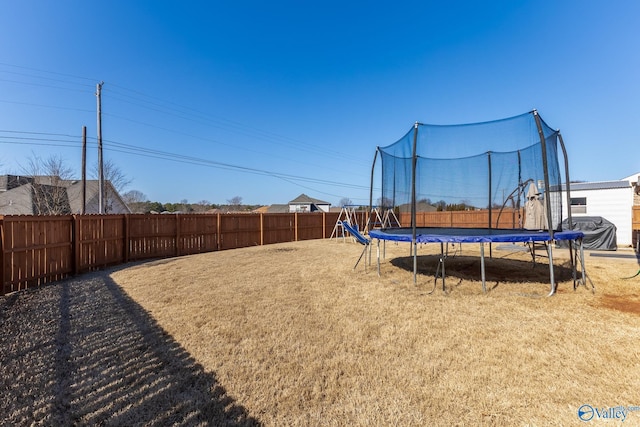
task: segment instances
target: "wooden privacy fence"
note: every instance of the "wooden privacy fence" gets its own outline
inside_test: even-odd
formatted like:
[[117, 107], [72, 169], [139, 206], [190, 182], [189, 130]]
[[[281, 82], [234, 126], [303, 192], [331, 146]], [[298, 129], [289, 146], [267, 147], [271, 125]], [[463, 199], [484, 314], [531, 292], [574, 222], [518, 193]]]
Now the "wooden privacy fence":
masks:
[[154, 258], [170, 257], [259, 245], [325, 238], [329, 237], [338, 218], [338, 213], [286, 213], [282, 214], [197, 214], [175, 215], [83, 215], [61, 216], [0, 216], [1, 249], [0, 276], [1, 280], [0, 295], [44, 284], [78, 274], [128, 262]]
[[[62, 279], [74, 275], [138, 260], [186, 255], [251, 246], [315, 239], [330, 238], [340, 213], [320, 213], [244, 214], [126, 215], [18, 216], [0, 216], [0, 256], [0, 295]], [[488, 210], [470, 211], [418, 212], [416, 218], [417, 226], [483, 228], [489, 226]], [[494, 228], [519, 228], [524, 212], [512, 209], [492, 210], [492, 223]], [[640, 230], [640, 206], [633, 207], [634, 240]], [[402, 212], [397, 216], [403, 226], [411, 226], [411, 214]], [[358, 221], [363, 229], [369, 215], [361, 212]]]
[[[421, 227], [451, 227], [474, 228], [487, 228], [489, 225], [489, 210], [472, 210], [468, 211], [448, 211], [416, 212], [416, 226]], [[504, 209], [501, 211], [497, 209], [491, 211], [491, 218], [492, 228], [521, 228], [520, 221], [524, 222], [524, 210], [520, 210], [520, 216], [517, 209]], [[411, 226], [411, 213], [401, 213], [398, 218], [401, 224], [406, 227]]]

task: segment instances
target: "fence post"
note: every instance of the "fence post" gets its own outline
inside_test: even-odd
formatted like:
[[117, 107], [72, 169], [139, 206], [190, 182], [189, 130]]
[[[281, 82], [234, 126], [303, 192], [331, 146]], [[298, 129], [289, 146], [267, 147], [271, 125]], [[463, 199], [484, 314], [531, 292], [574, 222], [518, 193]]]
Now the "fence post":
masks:
[[181, 250], [180, 245], [181, 247], [180, 228], [180, 214], [174, 214], [175, 220], [175, 228], [176, 232], [175, 239], [175, 246], [176, 256], [181, 256]]
[[72, 218], [71, 236], [72, 256], [73, 267], [72, 270], [74, 275], [78, 275], [80, 270], [80, 242], [79, 236], [80, 220], [78, 215], [73, 215]]
[[221, 247], [221, 220], [220, 213], [217, 213], [217, 220], [216, 218], [217, 224], [216, 244], [216, 249], [219, 251]]
[[298, 242], [298, 212], [295, 212], [294, 215], [294, 241]]
[[260, 213], [260, 246], [263, 246], [264, 244], [264, 222], [263, 213]]
[[124, 263], [128, 263], [130, 255], [130, 214], [124, 214], [124, 233], [123, 242], [124, 248], [123, 246]]
[[323, 211], [322, 214], [322, 234], [324, 240], [326, 237], [326, 212]]

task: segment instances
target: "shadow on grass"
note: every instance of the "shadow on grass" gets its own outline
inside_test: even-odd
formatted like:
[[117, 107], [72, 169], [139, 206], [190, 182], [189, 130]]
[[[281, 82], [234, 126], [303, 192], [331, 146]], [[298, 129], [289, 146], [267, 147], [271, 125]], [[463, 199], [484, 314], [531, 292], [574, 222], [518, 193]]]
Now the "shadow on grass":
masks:
[[[550, 283], [548, 263], [544, 263], [518, 260], [502, 258], [492, 258], [485, 256], [485, 278], [487, 282], [503, 283], [508, 282], [522, 283], [529, 282]], [[481, 280], [481, 260], [479, 256], [449, 256], [444, 261], [446, 277], [453, 277], [463, 280]], [[417, 274], [434, 277], [438, 269], [440, 255], [417, 255]], [[554, 266], [554, 275], [556, 282], [569, 281], [573, 279], [573, 271], [567, 262], [555, 261]], [[391, 264], [398, 268], [413, 272], [413, 257], [407, 256], [391, 259]]]
[[245, 409], [228, 396], [213, 374], [207, 372], [169, 335], [165, 332], [143, 308], [125, 294], [106, 272], [92, 274], [0, 298], [0, 391], [3, 397], [0, 401], [0, 425], [166, 425], [193, 426], [197, 425], [240, 426], [260, 425], [259, 421], [250, 417]]

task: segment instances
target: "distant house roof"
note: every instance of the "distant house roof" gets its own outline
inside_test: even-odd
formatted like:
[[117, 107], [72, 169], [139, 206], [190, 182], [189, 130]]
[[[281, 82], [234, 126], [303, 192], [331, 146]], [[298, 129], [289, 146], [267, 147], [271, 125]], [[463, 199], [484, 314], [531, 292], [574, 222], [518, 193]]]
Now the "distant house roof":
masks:
[[32, 182], [33, 178], [23, 176], [9, 175], [0, 175], [0, 191], [7, 191]]
[[[37, 210], [42, 210], [41, 202], [47, 193], [56, 193], [55, 199], [59, 199], [54, 204], [59, 207], [61, 213], [70, 213], [74, 214], [82, 212], [82, 181], [72, 180], [62, 180], [58, 177], [52, 176], [43, 176], [29, 177], [10, 175], [2, 175], [0, 179], [0, 214], [29, 215], [38, 214]], [[108, 179], [105, 183], [105, 213], [132, 213]], [[99, 209], [99, 182], [95, 180], [86, 180], [86, 213], [97, 213]], [[39, 196], [33, 196], [37, 192]]]
[[[589, 190], [614, 189], [626, 188], [630, 188], [632, 184], [628, 181], [624, 180], [622, 181], [613, 181], [591, 182], [582, 182], [570, 183], [570, 187], [572, 191]], [[564, 183], [562, 186], [562, 190], [566, 190], [566, 186]]]
[[285, 204], [274, 204], [267, 207], [266, 213], [289, 213], [289, 206]]
[[[118, 214], [131, 213], [131, 211], [109, 180], [104, 182], [106, 195], [105, 200], [105, 212]], [[64, 184], [67, 188], [68, 195], [72, 213], [82, 213], [82, 181], [73, 180], [71, 181], [64, 181]], [[99, 210], [99, 180], [86, 180], [86, 199], [85, 203], [86, 209], [86, 213], [97, 213]]]
[[303, 193], [301, 195], [289, 202], [290, 205], [299, 204], [305, 204], [326, 205], [330, 205], [330, 203], [328, 202], [313, 198], [310, 197]]
[[24, 185], [6, 190], [3, 189], [0, 193], [0, 214], [7, 215], [34, 215], [33, 190], [31, 183], [28, 183]]
[[253, 210], [252, 212], [257, 213], [289, 213], [289, 209], [288, 205], [282, 204], [274, 204], [272, 205], [262, 206], [258, 208]]

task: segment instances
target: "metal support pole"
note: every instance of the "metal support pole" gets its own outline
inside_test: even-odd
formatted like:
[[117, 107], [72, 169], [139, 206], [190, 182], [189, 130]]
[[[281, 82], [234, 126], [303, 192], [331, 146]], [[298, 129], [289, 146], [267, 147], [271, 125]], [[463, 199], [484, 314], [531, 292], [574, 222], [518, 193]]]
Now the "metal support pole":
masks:
[[488, 166], [488, 206], [488, 228], [491, 229], [492, 227], [492, 175], [492, 171], [491, 152], [489, 151], [485, 154], [487, 154]]
[[582, 282], [586, 288], [587, 283], [586, 280], [586, 267], [584, 261], [584, 254], [583, 239], [581, 238], [580, 237], [579, 242], [580, 258], [581, 262], [582, 278]]
[[562, 136], [558, 129], [557, 134], [558, 138], [563, 154], [564, 158], [566, 190], [567, 215], [568, 220], [569, 230], [573, 230], [571, 207], [570, 184], [569, 169], [568, 158], [565, 146], [564, 145]]
[[441, 256], [440, 260], [442, 268], [442, 287], [443, 293], [446, 289], [445, 282], [446, 278], [445, 265], [445, 258], [446, 256], [444, 252], [444, 243], [441, 242]]
[[[492, 230], [492, 168], [491, 155], [491, 151], [487, 151], [488, 165], [488, 180], [489, 178], [488, 187], [488, 228]], [[492, 257], [492, 247], [491, 242], [489, 245], [490, 257]]]
[[551, 286], [550, 292], [547, 296], [552, 296], [556, 291], [556, 284], [554, 278], [553, 258], [552, 251], [552, 246], [553, 242], [551, 240], [547, 246], [547, 249], [549, 261], [550, 271], [550, 288]]
[[546, 211], [548, 224], [547, 225], [550, 236], [550, 240], [553, 240], [553, 229], [551, 209], [550, 190], [549, 176], [546, 139], [542, 126], [541, 120], [536, 110], [533, 111], [533, 112], [540, 139], [544, 178], [544, 195], [546, 203]]
[[544, 180], [544, 191], [547, 219], [547, 226], [550, 238], [548, 248], [550, 273], [551, 291], [549, 295], [550, 297], [555, 291], [552, 251], [550, 247], [553, 241], [554, 230], [553, 229], [551, 209], [550, 190], [546, 139], [542, 126], [541, 120], [536, 110], [534, 110], [533, 113], [538, 131], [541, 144], [541, 151], [543, 164]]
[[[572, 276], [574, 291], [577, 287], [577, 251], [577, 247], [573, 248], [576, 243], [574, 240], [568, 240], [568, 245], [570, 261], [570, 265], [572, 269]], [[575, 255], [575, 260], [574, 258]]]
[[482, 287], [483, 293], [486, 293], [485, 269], [485, 261], [484, 248], [484, 244], [480, 243], [481, 263], [481, 273]]
[[[377, 146], [373, 161], [371, 170], [370, 185], [369, 211], [369, 221], [367, 221], [367, 226], [363, 232], [368, 232], [368, 225], [371, 220], [371, 216], [373, 212], [373, 194], [374, 176], [375, 166], [379, 148]], [[384, 194], [384, 179], [383, 182], [382, 194]]]
[[377, 239], [377, 271], [379, 278], [381, 274], [380, 271], [380, 239]]
[[412, 157], [412, 178], [411, 201], [411, 215], [412, 229], [413, 261], [413, 266], [414, 284], [417, 284], [417, 262], [416, 221], [416, 178], [417, 156], [417, 147], [418, 125], [417, 121], [414, 126], [413, 150]]

